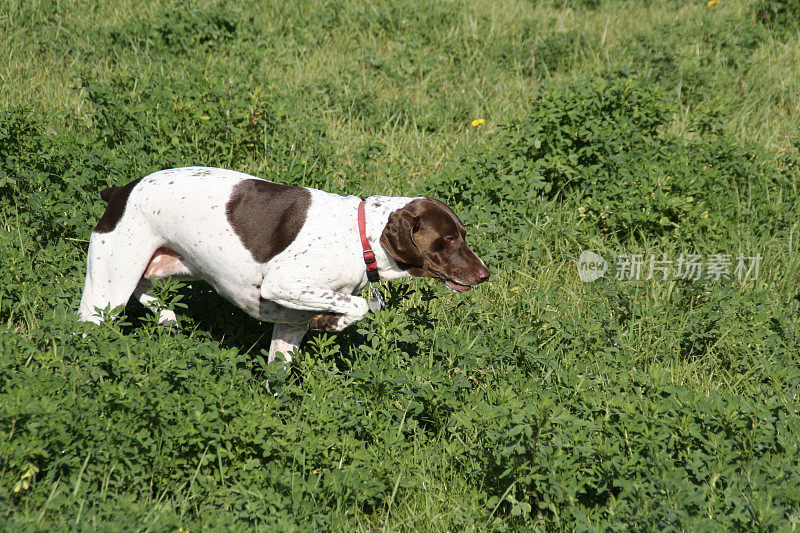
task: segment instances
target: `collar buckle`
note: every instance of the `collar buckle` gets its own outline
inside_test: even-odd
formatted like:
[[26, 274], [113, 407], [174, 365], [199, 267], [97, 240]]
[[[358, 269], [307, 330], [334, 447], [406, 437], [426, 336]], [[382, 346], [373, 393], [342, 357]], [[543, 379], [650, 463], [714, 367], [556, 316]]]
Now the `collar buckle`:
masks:
[[358, 207], [358, 229], [363, 251], [363, 258], [365, 263], [367, 278], [369, 282], [371, 294], [369, 301], [369, 306], [372, 311], [376, 312], [385, 308], [385, 302], [379, 288], [380, 286], [380, 277], [375, 255], [366, 236], [365, 205], [365, 201], [362, 200]]

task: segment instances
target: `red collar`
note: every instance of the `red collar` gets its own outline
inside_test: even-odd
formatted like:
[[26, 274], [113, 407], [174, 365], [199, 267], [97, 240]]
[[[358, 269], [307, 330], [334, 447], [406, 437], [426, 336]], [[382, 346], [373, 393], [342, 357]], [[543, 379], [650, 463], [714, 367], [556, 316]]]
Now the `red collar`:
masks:
[[364, 261], [366, 265], [367, 277], [369, 282], [374, 283], [378, 282], [380, 278], [374, 253], [366, 236], [365, 207], [365, 201], [361, 201], [358, 207], [358, 228], [363, 251]]

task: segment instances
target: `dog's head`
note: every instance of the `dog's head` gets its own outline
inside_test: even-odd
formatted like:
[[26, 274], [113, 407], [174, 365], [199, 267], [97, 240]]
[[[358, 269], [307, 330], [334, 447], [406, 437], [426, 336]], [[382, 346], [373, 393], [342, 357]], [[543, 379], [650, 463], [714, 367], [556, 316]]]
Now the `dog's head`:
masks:
[[397, 262], [399, 266], [412, 275], [436, 278], [455, 292], [464, 292], [472, 286], [485, 281], [490, 277], [490, 272], [481, 260], [467, 245], [465, 239], [465, 227], [453, 211], [441, 201], [430, 198], [418, 198], [411, 201], [402, 208], [390, 214], [380, 239], [380, 243]]

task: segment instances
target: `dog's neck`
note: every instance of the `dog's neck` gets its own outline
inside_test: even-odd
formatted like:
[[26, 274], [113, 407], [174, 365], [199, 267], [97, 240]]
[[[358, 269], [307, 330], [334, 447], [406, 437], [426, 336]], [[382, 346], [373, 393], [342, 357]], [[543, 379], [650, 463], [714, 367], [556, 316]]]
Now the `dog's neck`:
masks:
[[391, 213], [400, 209], [416, 198], [412, 197], [372, 196], [365, 199], [366, 235], [375, 254], [381, 280], [389, 280], [411, 276], [405, 270], [399, 267], [397, 263], [380, 243], [381, 236]]

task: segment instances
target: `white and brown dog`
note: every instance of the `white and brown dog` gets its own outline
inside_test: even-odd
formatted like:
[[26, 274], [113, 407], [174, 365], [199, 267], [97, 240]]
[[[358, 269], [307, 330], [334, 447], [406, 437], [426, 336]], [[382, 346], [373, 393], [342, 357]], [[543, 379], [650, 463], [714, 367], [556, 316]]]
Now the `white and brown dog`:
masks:
[[[338, 331], [362, 318], [369, 311], [366, 300], [357, 295], [368, 281], [362, 240], [379, 245], [374, 248], [375, 265], [382, 280], [419, 276], [434, 277], [458, 293], [490, 278], [489, 270], [464, 241], [465, 229], [458, 217], [442, 202], [429, 198], [370, 196], [362, 205], [366, 227], [359, 235], [359, 197], [345, 197], [314, 189], [277, 184], [232, 170], [198, 167], [162, 170], [123, 186], [104, 189], [100, 195], [109, 205], [91, 235], [87, 261], [87, 276], [79, 310], [81, 320], [99, 323], [103, 318], [98, 309], [124, 305], [132, 295], [152, 310], [156, 298], [149, 294], [152, 279], [206, 280], [217, 292], [256, 319], [274, 323], [269, 361], [282, 351], [288, 362], [308, 329]], [[175, 321], [173, 312], [161, 310], [159, 322]]]

